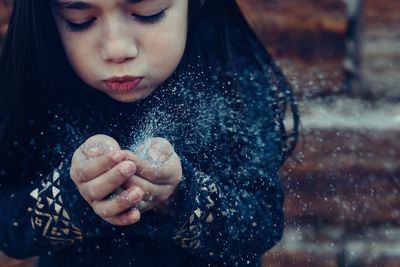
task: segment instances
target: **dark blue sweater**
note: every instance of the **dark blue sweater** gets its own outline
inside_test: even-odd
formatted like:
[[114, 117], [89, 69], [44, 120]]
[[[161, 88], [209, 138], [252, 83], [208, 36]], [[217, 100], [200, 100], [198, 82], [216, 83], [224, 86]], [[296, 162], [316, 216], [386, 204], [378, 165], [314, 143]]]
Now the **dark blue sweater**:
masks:
[[[283, 227], [283, 196], [278, 174], [282, 156], [282, 142], [278, 125], [262, 88], [245, 94], [240, 109], [233, 105], [224, 97], [204, 85], [189, 93], [169, 88], [169, 97], [164, 96], [162, 89], [139, 103], [119, 104], [110, 100], [98, 101], [88, 108], [60, 106], [49, 113], [49, 123], [31, 139], [14, 144], [1, 164], [0, 173], [3, 181], [19, 180], [18, 186], [0, 186], [0, 250], [12, 257], [21, 258], [40, 255], [40, 266], [189, 266], [259, 266], [261, 255], [275, 244], [281, 238]], [[73, 152], [87, 137], [100, 133], [107, 134], [118, 140], [125, 148], [147, 137], [156, 136], [167, 138], [174, 146], [181, 159], [184, 177], [178, 186], [180, 194], [174, 203], [174, 216], [164, 216], [150, 211], [143, 214], [141, 220], [134, 225], [122, 227], [110, 225], [97, 216], [81, 196], [69, 176], [70, 160]], [[30, 122], [35, 128], [35, 119]]]

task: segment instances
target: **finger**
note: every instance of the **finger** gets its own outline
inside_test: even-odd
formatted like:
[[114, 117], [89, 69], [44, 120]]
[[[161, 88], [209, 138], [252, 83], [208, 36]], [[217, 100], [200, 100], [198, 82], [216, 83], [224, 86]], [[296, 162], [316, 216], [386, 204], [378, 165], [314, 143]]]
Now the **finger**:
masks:
[[141, 159], [136, 155], [133, 156], [133, 160], [136, 165], [136, 173], [137, 175], [146, 179], [156, 184], [166, 184], [170, 183], [169, 179], [173, 176], [175, 169], [171, 165], [176, 162], [176, 154], [174, 153], [167, 162], [160, 166], [153, 166], [149, 161]]
[[93, 158], [88, 159], [76, 164], [78, 166], [73, 170], [75, 173], [74, 177], [77, 177], [79, 183], [86, 182], [91, 180], [106, 172], [122, 161], [133, 158], [130, 154], [125, 151], [118, 151], [116, 152], [111, 152], [101, 156]]
[[104, 154], [108, 152], [104, 148], [97, 145], [93, 145], [85, 149], [82, 149], [81, 147], [82, 154], [84, 154], [85, 155], [87, 159], [97, 157]]
[[152, 182], [158, 184], [177, 184], [181, 178], [182, 176], [181, 164], [179, 156], [175, 153], [173, 153], [166, 162], [155, 170], [153, 173], [149, 173], [149, 177], [153, 175], [153, 177], [147, 178]]
[[162, 185], [154, 184], [136, 175], [134, 175], [127, 179], [123, 185], [124, 188], [130, 188], [136, 186], [142, 189], [144, 193], [142, 200], [152, 202], [157, 202], [159, 203], [164, 202], [169, 198], [172, 193], [172, 192], [175, 187], [175, 185]]
[[157, 161], [159, 161], [161, 164], [168, 160], [169, 157], [172, 156], [175, 152], [173, 147], [168, 140], [167, 140], [163, 138], [153, 138], [152, 141], [152, 145], [151, 145], [148, 153], [150, 157], [151, 157]]
[[120, 147], [117, 141], [111, 137], [106, 135], [98, 134], [88, 138], [80, 148], [83, 154], [87, 156], [87, 158], [90, 158], [100, 156], [100, 155], [114, 151], [120, 150]]
[[157, 168], [152, 165], [151, 162], [150, 162], [146, 160], [139, 160], [134, 162], [137, 164], [137, 174], [147, 179], [153, 180], [160, 177], [159, 173], [157, 172]]
[[140, 211], [136, 209], [130, 209], [121, 214], [105, 219], [105, 220], [111, 224], [119, 226], [124, 226], [133, 224], [139, 221], [141, 216]]
[[100, 200], [104, 198], [113, 192], [119, 187], [131, 176], [135, 173], [136, 169], [135, 164], [131, 161], [123, 161], [115, 166], [110, 170], [102, 174], [95, 179], [93, 179], [85, 183], [81, 184], [80, 189], [81, 193], [90, 201], [96, 200]]
[[98, 201], [97, 200], [93, 201], [91, 205], [96, 214], [103, 218], [110, 218], [115, 216], [123, 212], [134, 205], [141, 201], [143, 197], [144, 193], [139, 187], [132, 187], [127, 190], [123, 191], [115, 196], [110, 198], [108, 198]]
[[161, 166], [174, 152], [172, 145], [166, 139], [160, 138], [149, 138], [138, 147], [135, 151], [139, 157], [143, 160], [150, 162], [153, 167]]

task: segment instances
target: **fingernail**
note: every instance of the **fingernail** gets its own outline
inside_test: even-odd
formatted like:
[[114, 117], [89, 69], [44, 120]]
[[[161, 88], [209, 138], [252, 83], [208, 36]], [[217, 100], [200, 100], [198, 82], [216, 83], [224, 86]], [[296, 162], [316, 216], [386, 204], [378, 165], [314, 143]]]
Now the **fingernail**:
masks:
[[87, 155], [91, 157], [95, 157], [101, 154], [102, 151], [100, 147], [94, 146], [90, 148], [87, 151]]
[[138, 199], [141, 195], [142, 194], [142, 190], [136, 187], [137, 188], [135, 188], [129, 193], [128, 197], [130, 201], [133, 201], [138, 200]]
[[148, 155], [154, 160], [158, 160], [161, 156], [160, 150], [159, 152], [158, 150], [154, 148], [150, 148], [148, 151]]
[[112, 158], [115, 162], [120, 162], [125, 158], [125, 154], [121, 151], [119, 151], [115, 153]]
[[140, 215], [141, 215], [139, 211], [140, 210], [136, 210], [136, 209], [132, 211], [130, 215], [130, 219], [134, 222], [138, 221], [140, 219]]
[[134, 174], [135, 169], [133, 163], [125, 162], [121, 167], [121, 171], [124, 175], [129, 176]]

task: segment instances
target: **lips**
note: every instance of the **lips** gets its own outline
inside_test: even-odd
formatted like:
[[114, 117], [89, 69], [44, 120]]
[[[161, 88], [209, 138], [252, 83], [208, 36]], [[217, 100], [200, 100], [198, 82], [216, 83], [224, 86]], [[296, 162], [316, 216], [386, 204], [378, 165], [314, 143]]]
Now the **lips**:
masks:
[[124, 76], [122, 77], [113, 77], [104, 81], [108, 88], [112, 91], [118, 93], [123, 93], [131, 91], [135, 89], [138, 85], [142, 79], [142, 77]]

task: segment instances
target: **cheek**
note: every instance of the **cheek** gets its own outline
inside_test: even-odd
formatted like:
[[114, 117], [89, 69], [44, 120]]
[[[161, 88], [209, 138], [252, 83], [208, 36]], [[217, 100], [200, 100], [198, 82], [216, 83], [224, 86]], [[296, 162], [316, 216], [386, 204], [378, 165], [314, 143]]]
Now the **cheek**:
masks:
[[147, 54], [149, 58], [151, 63], [151, 67], [150, 71], [154, 71], [164, 78], [167, 78], [164, 76], [169, 76], [175, 69], [179, 63], [182, 57], [183, 53], [185, 49], [186, 39], [186, 29], [182, 27], [181, 29], [176, 29], [175, 32], [165, 31], [169, 34], [164, 33], [156, 36], [153, 40], [149, 50]]
[[174, 40], [168, 36], [165, 39], [161, 40], [157, 43], [154, 43], [154, 45], [151, 50], [149, 55], [153, 64], [161, 65], [165, 67], [169, 65], [175, 65], [177, 61], [181, 61], [180, 60], [181, 51], [183, 50], [183, 46], [182, 42], [178, 41], [175, 38]]
[[80, 43], [81, 42], [71, 42], [67, 43], [64, 43], [64, 44], [66, 55], [72, 67], [79, 77], [80, 76], [83, 80], [87, 80], [88, 77], [90, 77], [90, 70], [93, 68], [90, 68], [91, 63], [89, 59], [93, 57], [90, 56], [90, 50], [86, 49], [85, 50], [85, 45]]
[[166, 79], [175, 70], [182, 58], [186, 46], [187, 30], [187, 11], [188, 5], [187, 0], [177, 0], [176, 5], [167, 18], [167, 21], [161, 25], [159, 29], [153, 33], [151, 37], [147, 38], [148, 44], [146, 51], [147, 57], [151, 63], [150, 70], [155, 75], [159, 75], [161, 79]]
[[81, 62], [80, 58], [82, 58], [82, 49], [77, 49], [81, 47], [82, 47], [80, 41], [76, 39], [71, 37], [66, 31], [65, 26], [64, 28], [60, 19], [55, 18], [61, 41], [64, 48], [64, 51], [67, 58], [73, 69], [77, 72], [81, 69], [84, 69], [80, 66], [85, 62]]

